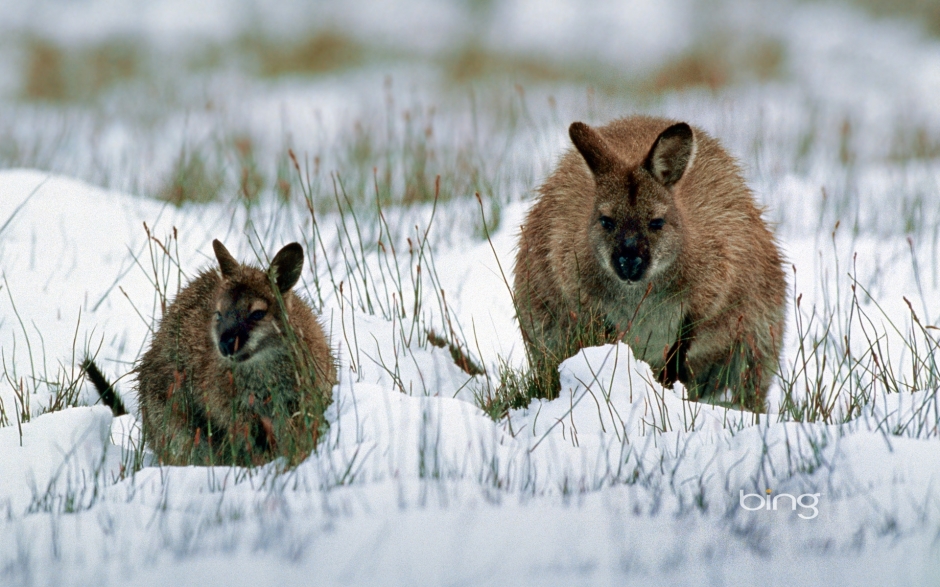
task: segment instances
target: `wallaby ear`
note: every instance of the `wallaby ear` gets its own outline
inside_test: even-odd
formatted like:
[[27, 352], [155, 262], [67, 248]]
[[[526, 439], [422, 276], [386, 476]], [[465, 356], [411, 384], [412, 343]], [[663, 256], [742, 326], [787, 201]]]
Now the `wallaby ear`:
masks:
[[279, 290], [282, 294], [287, 292], [296, 284], [300, 277], [303, 265], [304, 258], [302, 246], [295, 242], [283, 247], [275, 256], [271, 263], [269, 273], [275, 281]]
[[233, 277], [239, 268], [239, 264], [219, 240], [215, 239], [212, 244], [217, 259], [219, 263], [220, 269], [223, 277], [228, 278]]
[[695, 140], [691, 127], [685, 123], [677, 123], [667, 128], [658, 136], [644, 162], [644, 168], [653, 175], [655, 179], [668, 188], [678, 182], [694, 158]]
[[569, 135], [573, 143], [580, 153], [595, 176], [600, 175], [611, 170], [615, 163], [615, 158], [606, 141], [596, 130], [581, 122], [573, 122], [569, 128]]

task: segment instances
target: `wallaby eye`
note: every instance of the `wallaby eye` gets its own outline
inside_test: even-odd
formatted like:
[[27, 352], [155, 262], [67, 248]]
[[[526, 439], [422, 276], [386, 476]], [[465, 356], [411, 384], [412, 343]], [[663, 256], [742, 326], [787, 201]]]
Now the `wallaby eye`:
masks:
[[605, 216], [600, 216], [599, 221], [601, 227], [608, 231], [612, 231], [615, 227], [615, 223], [613, 219], [609, 217]]
[[249, 319], [253, 321], [259, 321], [263, 319], [266, 315], [266, 310], [256, 310], [249, 315]]
[[665, 219], [661, 218], [655, 218], [649, 222], [649, 228], [653, 230], [659, 230], [663, 228], [665, 224]]

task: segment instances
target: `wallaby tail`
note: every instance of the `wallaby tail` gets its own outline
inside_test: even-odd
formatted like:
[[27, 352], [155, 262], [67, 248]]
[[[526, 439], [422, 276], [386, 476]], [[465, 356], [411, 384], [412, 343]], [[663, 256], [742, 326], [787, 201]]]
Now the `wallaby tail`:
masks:
[[111, 383], [104, 376], [91, 358], [86, 358], [82, 364], [82, 368], [85, 372], [100, 394], [102, 402], [110, 408], [115, 416], [125, 415], [127, 412], [122, 400]]

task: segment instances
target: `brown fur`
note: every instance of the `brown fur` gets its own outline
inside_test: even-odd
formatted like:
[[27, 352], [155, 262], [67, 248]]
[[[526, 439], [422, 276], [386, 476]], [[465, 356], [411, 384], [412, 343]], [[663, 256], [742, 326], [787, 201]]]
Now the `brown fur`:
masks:
[[290, 290], [300, 276], [304, 252], [296, 242], [283, 248], [275, 257], [268, 271], [236, 262], [218, 240], [213, 242], [220, 269], [205, 270], [181, 290], [168, 308], [150, 345], [136, 369], [144, 439], [162, 463], [172, 465], [201, 464], [252, 465], [283, 455], [294, 464], [311, 452], [325, 424], [322, 414], [332, 399], [332, 387], [337, 382], [335, 362], [324, 332], [307, 303]]
[[[624, 339], [639, 358], [648, 362], [665, 385], [682, 380], [692, 400], [731, 389], [734, 404], [762, 412], [767, 388], [777, 370], [784, 323], [786, 285], [781, 256], [735, 161], [705, 132], [674, 121], [637, 115], [596, 128], [575, 122], [569, 131], [576, 148], [569, 150], [539, 190], [540, 196], [522, 227], [515, 266], [514, 299], [531, 366], [543, 395], [554, 396], [558, 389], [557, 364], [584, 346]], [[620, 276], [616, 268], [629, 275], [634, 263], [643, 274], [635, 280]]]

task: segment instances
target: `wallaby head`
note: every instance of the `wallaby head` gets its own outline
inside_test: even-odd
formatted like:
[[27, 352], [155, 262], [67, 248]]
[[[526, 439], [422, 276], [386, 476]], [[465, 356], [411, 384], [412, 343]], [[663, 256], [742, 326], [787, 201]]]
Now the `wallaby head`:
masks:
[[298, 243], [288, 244], [275, 255], [267, 272], [250, 266], [238, 263], [220, 241], [214, 239], [213, 248], [218, 261], [222, 279], [214, 301], [214, 319], [211, 326], [212, 339], [221, 356], [238, 363], [250, 360], [283, 343], [281, 339], [282, 327], [278, 324], [287, 318], [282, 313], [281, 298], [284, 310], [288, 310], [293, 302], [291, 289], [299, 279], [303, 264], [303, 249]]
[[686, 123], [677, 123], [667, 128], [656, 138], [644, 159], [638, 163], [624, 161], [598, 131], [581, 122], [574, 122], [569, 129], [571, 140], [588, 165], [595, 180], [594, 207], [587, 233], [599, 264], [608, 269], [626, 286], [640, 282], [671, 266], [679, 254], [681, 243], [681, 219], [676, 209], [673, 190], [694, 159], [695, 141], [692, 129]]

